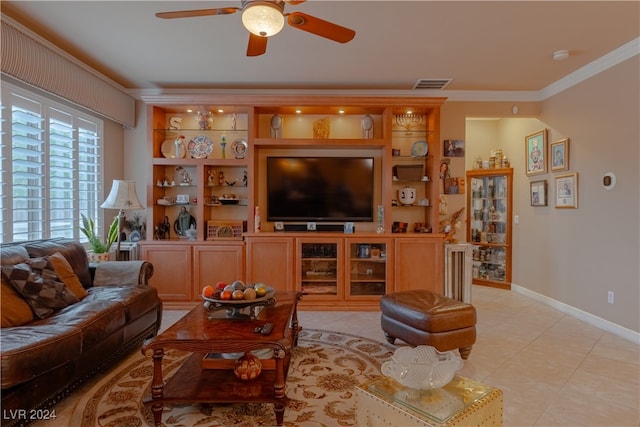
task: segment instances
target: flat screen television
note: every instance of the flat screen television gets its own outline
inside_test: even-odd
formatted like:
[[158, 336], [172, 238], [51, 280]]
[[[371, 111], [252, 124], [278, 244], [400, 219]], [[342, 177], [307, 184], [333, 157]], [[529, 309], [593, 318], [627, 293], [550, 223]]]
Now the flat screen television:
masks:
[[267, 217], [268, 221], [343, 222], [373, 222], [374, 186], [374, 159], [363, 157], [266, 157]]

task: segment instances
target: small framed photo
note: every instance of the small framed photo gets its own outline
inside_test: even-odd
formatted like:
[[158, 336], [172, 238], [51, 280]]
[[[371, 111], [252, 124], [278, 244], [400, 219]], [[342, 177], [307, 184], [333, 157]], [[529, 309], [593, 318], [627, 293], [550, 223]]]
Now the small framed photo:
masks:
[[464, 157], [465, 153], [464, 140], [444, 140], [443, 152], [445, 157]]
[[547, 129], [544, 129], [525, 137], [526, 169], [526, 173], [528, 176], [533, 175], [547, 173]]
[[353, 234], [354, 232], [354, 223], [352, 222], [346, 222], [344, 225], [344, 233], [347, 234]]
[[542, 180], [540, 181], [534, 181], [530, 183], [530, 194], [531, 206], [547, 206], [547, 180]]
[[555, 208], [578, 208], [578, 173], [571, 173], [573, 174], [560, 175], [555, 177], [555, 191], [556, 197]]
[[551, 155], [550, 162], [551, 160], [550, 169], [552, 172], [559, 171], [564, 171], [569, 170], [569, 139], [567, 138], [550, 144], [550, 153]]
[[465, 190], [464, 186], [465, 182], [464, 177], [450, 177], [444, 179], [443, 189], [445, 194], [464, 194]]

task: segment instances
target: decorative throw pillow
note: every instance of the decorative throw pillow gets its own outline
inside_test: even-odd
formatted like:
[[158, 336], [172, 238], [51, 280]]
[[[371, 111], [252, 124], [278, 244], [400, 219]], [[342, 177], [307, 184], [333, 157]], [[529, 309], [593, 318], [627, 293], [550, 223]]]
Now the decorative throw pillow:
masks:
[[49, 256], [49, 261], [52, 265], [56, 273], [59, 278], [75, 296], [79, 300], [81, 300], [89, 294], [83, 286], [73, 269], [65, 257], [60, 252], [56, 252]]
[[47, 259], [43, 258], [31, 259], [30, 264], [24, 263], [2, 266], [2, 272], [11, 283], [18, 293], [23, 296], [38, 318], [46, 318], [54, 312], [78, 301], [78, 300], [57, 277], [53, 268]]
[[0, 299], [0, 310], [1, 326], [2, 328], [20, 326], [33, 320], [33, 313], [30, 306], [27, 303], [16, 291], [8, 280], [7, 281], [3, 274], [1, 278]]

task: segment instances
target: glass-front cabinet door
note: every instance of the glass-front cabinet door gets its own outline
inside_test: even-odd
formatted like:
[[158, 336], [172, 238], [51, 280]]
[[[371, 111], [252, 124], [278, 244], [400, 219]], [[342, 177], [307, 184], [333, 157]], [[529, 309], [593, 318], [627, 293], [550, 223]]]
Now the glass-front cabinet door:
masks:
[[511, 280], [512, 187], [512, 182], [513, 169], [488, 169], [467, 171], [467, 180], [469, 184], [467, 210], [467, 232], [468, 238], [473, 245], [473, 260], [472, 271], [473, 283], [509, 289]]
[[389, 286], [389, 271], [388, 257], [390, 246], [388, 239], [350, 239], [347, 239], [347, 265], [345, 295], [345, 299], [364, 299], [374, 297], [379, 297], [388, 292]]
[[298, 239], [298, 250], [299, 256], [298, 276], [299, 290], [305, 294], [304, 300], [334, 300], [342, 298], [341, 265], [339, 261], [342, 257], [342, 248], [341, 239], [332, 239], [314, 238], [308, 240], [302, 239]]

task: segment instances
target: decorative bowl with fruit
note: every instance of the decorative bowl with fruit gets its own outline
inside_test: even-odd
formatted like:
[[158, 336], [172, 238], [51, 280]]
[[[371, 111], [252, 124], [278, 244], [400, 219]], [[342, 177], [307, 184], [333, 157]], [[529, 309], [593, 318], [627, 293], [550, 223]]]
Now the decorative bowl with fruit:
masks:
[[[201, 297], [205, 300], [204, 305], [208, 311], [213, 311], [223, 309], [227, 309], [227, 317], [233, 318], [246, 317], [247, 315], [240, 312], [242, 308], [274, 305], [276, 302], [274, 289], [262, 283], [258, 283], [251, 285], [245, 285], [241, 280], [237, 280], [230, 284], [223, 282], [218, 282], [215, 287], [210, 285], [204, 286]], [[254, 314], [248, 313], [248, 317], [254, 317]]]

